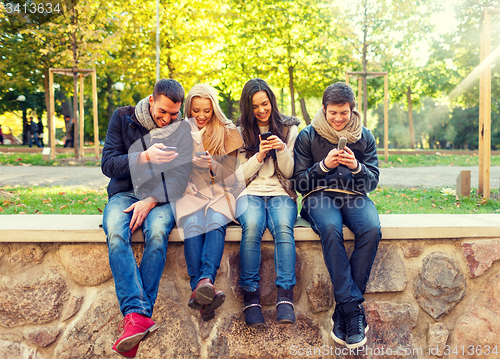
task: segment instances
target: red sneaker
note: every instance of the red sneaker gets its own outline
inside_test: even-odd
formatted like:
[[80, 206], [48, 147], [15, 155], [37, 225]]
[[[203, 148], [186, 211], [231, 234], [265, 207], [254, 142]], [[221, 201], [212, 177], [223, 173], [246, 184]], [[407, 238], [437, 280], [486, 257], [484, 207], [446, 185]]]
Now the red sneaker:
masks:
[[130, 350], [125, 352], [121, 352], [116, 349], [117, 343], [114, 344], [112, 348], [112, 351], [126, 358], [135, 358], [135, 357], [137, 353], [140, 342], [137, 345]]
[[142, 340], [150, 333], [157, 331], [158, 327], [153, 320], [146, 316], [138, 313], [129, 313], [125, 317], [119, 325], [124, 329], [122, 334], [115, 344], [116, 350], [121, 353], [124, 353], [130, 351]]

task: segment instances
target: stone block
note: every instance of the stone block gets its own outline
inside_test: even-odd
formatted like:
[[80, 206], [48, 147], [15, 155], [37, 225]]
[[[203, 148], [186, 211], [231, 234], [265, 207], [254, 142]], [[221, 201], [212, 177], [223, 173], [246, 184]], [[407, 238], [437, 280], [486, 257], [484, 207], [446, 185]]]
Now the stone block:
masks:
[[[275, 305], [277, 298], [277, 289], [275, 285], [276, 275], [274, 261], [274, 247], [272, 246], [263, 245], [261, 248], [261, 254], [260, 277], [259, 285], [261, 297], [261, 304], [266, 305]], [[239, 251], [235, 251], [230, 254], [228, 260], [229, 264], [229, 268], [228, 272], [229, 276], [229, 280], [234, 296], [241, 302], [243, 302], [243, 293], [239, 285], [240, 275], [241, 271], [240, 264], [240, 258]], [[295, 268], [296, 278], [296, 284], [293, 291], [294, 301], [299, 301], [301, 290], [302, 257], [296, 248], [296, 264]]]
[[330, 277], [325, 275], [321, 273], [315, 273], [309, 282], [306, 288], [307, 298], [308, 296], [309, 307], [312, 313], [318, 313], [327, 311], [333, 306], [334, 302], [334, 298], [333, 287]]
[[425, 247], [424, 243], [409, 243], [401, 245], [403, 252], [404, 257], [407, 258], [414, 258], [418, 257], [422, 254]]
[[69, 301], [67, 305], [66, 309], [61, 317], [61, 321], [65, 321], [73, 317], [80, 309], [83, 302], [83, 297], [72, 296]]
[[429, 350], [430, 354], [440, 357], [444, 355], [445, 346], [447, 342], [449, 335], [449, 331], [443, 323], [435, 323], [433, 324], [429, 324], [428, 335], [428, 342]]
[[462, 248], [469, 270], [471, 278], [479, 277], [487, 271], [495, 261], [500, 260], [500, 241], [496, 240], [484, 240], [486, 241], [470, 242], [461, 243]]
[[470, 197], [471, 185], [471, 171], [461, 171], [456, 181], [456, 195], [460, 197], [464, 196], [469, 197]]
[[108, 249], [106, 244], [72, 244], [68, 245], [62, 245], [57, 252], [57, 256], [62, 265], [69, 273], [75, 282], [83, 286], [98, 286], [109, 280], [112, 276], [108, 258]]
[[420, 272], [414, 281], [414, 294], [419, 305], [431, 316], [437, 320], [443, 315], [449, 313], [453, 307], [461, 301], [465, 295], [466, 283], [464, 276], [453, 258], [443, 253], [437, 252], [433, 252], [424, 258], [422, 267]]
[[43, 356], [39, 353], [37, 349], [31, 348], [23, 344], [19, 343], [0, 340], [0, 358], [11, 359], [17, 358], [28, 359], [43, 359]]
[[36, 270], [32, 270], [11, 277], [5, 276], [0, 279], [0, 325], [6, 328], [32, 324], [40, 324], [52, 322], [58, 318], [62, 310], [65, 297], [67, 293], [67, 286], [65, 281], [56, 271], [52, 270], [45, 271], [43, 274]]
[[9, 259], [9, 263], [42, 263], [45, 252], [38, 245], [34, 244], [29, 244], [27, 245], [22, 245], [22, 247], [17, 250], [12, 252]]
[[[484, 285], [480, 291], [469, 303], [463, 314], [458, 319], [455, 325], [450, 345], [451, 348], [464, 346], [466, 351], [466, 358], [496, 358], [500, 357], [500, 325], [500, 272], [496, 272]], [[461, 351], [458, 353], [452, 353], [447, 357], [450, 359], [460, 359], [464, 357]], [[492, 352], [496, 348], [496, 354]], [[472, 353], [468, 352], [472, 347]], [[477, 350], [481, 348], [481, 353]], [[489, 354], [485, 353], [489, 349]]]
[[36, 345], [40, 347], [45, 347], [53, 343], [57, 338], [60, 332], [60, 329], [53, 328], [49, 328], [45, 327], [46, 328], [38, 328], [30, 331], [25, 335], [25, 339], [29, 342]]
[[366, 293], [395, 292], [400, 292], [405, 290], [408, 280], [404, 261], [397, 246], [383, 243], [379, 245], [376, 257], [374, 262], [369, 280], [367, 284]]

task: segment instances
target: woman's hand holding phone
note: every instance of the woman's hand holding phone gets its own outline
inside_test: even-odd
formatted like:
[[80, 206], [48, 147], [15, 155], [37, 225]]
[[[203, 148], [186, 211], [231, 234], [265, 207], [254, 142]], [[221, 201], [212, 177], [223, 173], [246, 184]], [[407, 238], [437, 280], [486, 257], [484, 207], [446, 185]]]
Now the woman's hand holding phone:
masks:
[[206, 151], [200, 151], [195, 153], [195, 157], [193, 159], [194, 164], [199, 167], [212, 169], [211, 162], [211, 158], [210, 154]]
[[273, 144], [272, 144], [270, 139], [273, 137], [271, 133], [270, 132], [266, 132], [259, 135], [260, 140], [259, 147], [259, 151], [257, 154], [257, 159], [259, 163], [263, 162], [268, 152], [272, 149], [273, 149]]

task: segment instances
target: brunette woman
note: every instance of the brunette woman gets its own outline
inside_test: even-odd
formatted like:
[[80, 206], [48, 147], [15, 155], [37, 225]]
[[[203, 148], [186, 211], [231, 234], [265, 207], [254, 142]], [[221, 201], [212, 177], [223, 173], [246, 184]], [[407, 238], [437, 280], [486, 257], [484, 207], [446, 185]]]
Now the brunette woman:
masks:
[[184, 197], [176, 202], [177, 220], [184, 233], [184, 251], [192, 292], [188, 305], [195, 310], [200, 310], [203, 321], [211, 320], [215, 315], [214, 310], [224, 303], [225, 295], [222, 291], [215, 291], [213, 284], [222, 258], [227, 224], [234, 220], [235, 198], [229, 189], [235, 184], [233, 175], [237, 160], [237, 150], [242, 144], [242, 139], [236, 127], [223, 113], [217, 101], [215, 90], [207, 85], [195, 85], [186, 97], [185, 110], [187, 120], [191, 127], [193, 140], [193, 168]]
[[237, 204], [238, 221], [242, 227], [242, 236], [240, 248], [241, 275], [240, 283], [244, 296], [244, 312], [247, 326], [263, 325], [264, 321], [261, 309], [259, 287], [259, 272], [261, 257], [261, 238], [268, 227], [274, 239], [274, 255], [277, 278], [275, 283], [277, 287], [277, 320], [281, 323], [294, 323], [293, 288], [296, 283], [295, 272], [295, 244], [293, 228], [297, 217], [296, 195], [289, 180], [293, 173], [293, 148], [298, 132], [297, 126], [300, 122], [297, 118], [285, 116], [279, 112], [275, 96], [269, 85], [262, 79], [257, 78], [249, 81], [244, 86], [240, 101], [241, 116], [238, 122], [240, 132], [243, 138], [244, 145], [237, 155], [241, 162], [246, 183], [246, 211], [241, 204], [243, 197], [239, 198]]

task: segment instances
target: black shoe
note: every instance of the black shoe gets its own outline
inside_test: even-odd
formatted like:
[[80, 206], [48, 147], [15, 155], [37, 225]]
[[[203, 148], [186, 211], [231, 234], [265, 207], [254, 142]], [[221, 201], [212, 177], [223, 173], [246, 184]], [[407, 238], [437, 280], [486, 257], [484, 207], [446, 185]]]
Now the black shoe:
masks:
[[365, 334], [368, 330], [368, 327], [363, 307], [356, 302], [348, 302], [350, 303], [343, 304], [341, 308], [342, 315], [345, 319], [346, 325], [346, 340], [345, 340], [347, 348], [352, 349], [363, 346], [367, 341]]
[[279, 323], [286, 324], [295, 324], [295, 318], [293, 300], [293, 288], [288, 289], [278, 288], [278, 292], [276, 308], [277, 306], [277, 319]]
[[262, 314], [260, 300], [260, 293], [258, 288], [255, 292], [250, 292], [243, 289], [244, 301], [245, 306], [243, 310], [245, 314], [245, 320], [247, 325], [251, 327], [263, 325], [265, 324], [264, 318]]
[[342, 345], [346, 345], [346, 322], [341, 312], [341, 306], [338, 302], [336, 304], [334, 313], [332, 317], [332, 324], [333, 328], [331, 334], [331, 336], [335, 342]]

